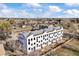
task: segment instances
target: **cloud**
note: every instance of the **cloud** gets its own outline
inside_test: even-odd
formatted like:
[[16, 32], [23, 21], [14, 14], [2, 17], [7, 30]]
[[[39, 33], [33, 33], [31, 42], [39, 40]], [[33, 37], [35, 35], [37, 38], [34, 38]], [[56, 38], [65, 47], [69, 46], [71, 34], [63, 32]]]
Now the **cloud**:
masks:
[[7, 8], [9, 9], [4, 9], [0, 10], [0, 17], [5, 17], [12, 18], [10, 17], [17, 18], [25, 18], [28, 17], [26, 18], [33, 17], [34, 17], [33, 14], [31, 14], [27, 12], [25, 11], [27, 10], [21, 10], [11, 9]]
[[0, 9], [6, 9], [8, 7], [4, 4], [0, 4]]
[[56, 6], [49, 6], [49, 10], [53, 12], [60, 12], [62, 9], [60, 7]]
[[79, 6], [79, 3], [65, 3], [65, 5], [72, 6]]
[[79, 10], [75, 9], [70, 9], [72, 10], [68, 10], [64, 11], [65, 14], [74, 15], [78, 15], [79, 14]]
[[42, 12], [44, 10], [40, 9], [33, 9], [33, 11]]
[[28, 5], [32, 7], [40, 7], [42, 6], [38, 3], [29, 3], [25, 4]]

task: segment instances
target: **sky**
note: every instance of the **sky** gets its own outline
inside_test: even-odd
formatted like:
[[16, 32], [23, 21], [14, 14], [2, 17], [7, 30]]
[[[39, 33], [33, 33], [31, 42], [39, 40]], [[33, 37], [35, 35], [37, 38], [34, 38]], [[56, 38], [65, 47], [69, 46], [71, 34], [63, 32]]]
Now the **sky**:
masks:
[[3, 3], [5, 4], [0, 3], [0, 17], [9, 18], [79, 18], [79, 3]]

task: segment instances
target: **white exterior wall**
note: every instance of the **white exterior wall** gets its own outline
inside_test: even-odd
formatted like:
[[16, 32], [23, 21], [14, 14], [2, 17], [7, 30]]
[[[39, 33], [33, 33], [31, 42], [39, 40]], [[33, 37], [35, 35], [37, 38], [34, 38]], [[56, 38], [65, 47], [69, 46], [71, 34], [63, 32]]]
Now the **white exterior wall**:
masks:
[[[28, 53], [34, 51], [34, 47], [35, 47], [35, 50], [41, 49], [41, 48], [46, 46], [52, 43], [52, 42], [56, 42], [56, 39], [58, 41], [62, 39], [62, 36], [63, 36], [63, 28], [60, 29], [60, 30], [55, 30], [50, 32], [44, 32], [44, 33], [34, 36], [32, 35], [27, 38], [27, 51]], [[28, 44], [28, 39], [30, 39], [30, 45]], [[37, 42], [37, 37], [38, 37], [38, 42]], [[37, 44], [38, 44], [38, 47], [37, 47]], [[51, 35], [50, 33], [52, 33]], [[36, 39], [34, 40], [34, 38]], [[31, 39], [33, 40], [31, 41]], [[31, 44], [33, 44], [32, 46]], [[41, 47], [41, 45], [43, 46]], [[48, 36], [47, 36], [48, 33]], [[42, 42], [41, 42], [42, 39]], [[30, 50], [29, 50], [30, 47]], [[47, 40], [47, 39], [49, 39]], [[47, 42], [49, 42], [47, 43]], [[36, 43], [34, 44], [34, 43]], [[55, 32], [56, 32], [56, 33]], [[49, 34], [50, 34], [50, 35]], [[46, 35], [46, 36], [45, 36]], [[41, 36], [42, 36], [42, 37]], [[39, 37], [40, 37], [40, 38]], [[60, 38], [61, 38], [61, 39]], [[45, 39], [46, 39], [46, 40]], [[46, 44], [45, 44], [46, 43]]]

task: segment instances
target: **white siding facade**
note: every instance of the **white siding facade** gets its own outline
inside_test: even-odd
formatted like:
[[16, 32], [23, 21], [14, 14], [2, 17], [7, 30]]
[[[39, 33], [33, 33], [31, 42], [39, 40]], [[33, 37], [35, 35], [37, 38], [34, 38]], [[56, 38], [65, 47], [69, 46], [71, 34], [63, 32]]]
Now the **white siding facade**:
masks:
[[33, 52], [33, 51], [41, 49], [46, 46], [52, 44], [52, 43], [57, 41], [62, 40], [63, 32], [63, 27], [57, 27], [53, 30], [48, 32], [44, 31], [43, 33], [37, 35], [33, 35], [33, 34], [27, 37], [29, 38], [25, 39], [27, 40], [27, 53]]

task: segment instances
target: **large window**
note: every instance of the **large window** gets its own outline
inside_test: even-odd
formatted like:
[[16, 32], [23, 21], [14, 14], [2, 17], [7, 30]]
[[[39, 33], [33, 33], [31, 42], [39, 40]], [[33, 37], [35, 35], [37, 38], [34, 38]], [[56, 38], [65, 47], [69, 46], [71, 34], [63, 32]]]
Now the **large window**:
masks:
[[27, 40], [30, 41], [30, 39]]
[[30, 46], [30, 41], [28, 43]]
[[41, 41], [42, 43], [42, 40]]
[[35, 41], [34, 44], [35, 46]]
[[38, 36], [37, 38], [37, 43], [38, 41]]
[[30, 49], [33, 50], [33, 48]]
[[33, 46], [33, 44], [30, 45]]
[[40, 36], [39, 37], [40, 39]]
[[33, 40], [31, 37], [31, 42]]
[[35, 36], [34, 39], [35, 41]]
[[47, 35], [48, 37], [48, 34]]
[[38, 48], [38, 43], [37, 46]]
[[30, 46], [30, 39], [28, 39], [28, 43]]
[[28, 49], [30, 50], [30, 46]]
[[45, 36], [46, 38], [46, 35]]
[[35, 48], [34, 46], [34, 50], [35, 52]]

